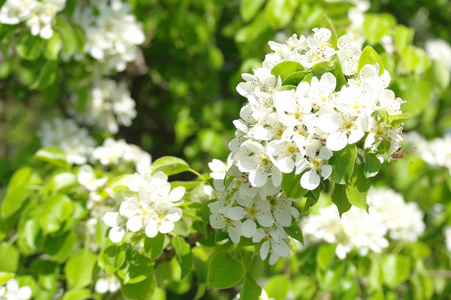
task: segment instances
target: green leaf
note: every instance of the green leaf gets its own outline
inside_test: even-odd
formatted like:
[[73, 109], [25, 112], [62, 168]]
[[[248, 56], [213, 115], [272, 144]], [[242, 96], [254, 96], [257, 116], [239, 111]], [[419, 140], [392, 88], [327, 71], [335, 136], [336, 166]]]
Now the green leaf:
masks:
[[148, 256], [153, 260], [157, 259], [161, 254], [164, 248], [165, 239], [165, 235], [160, 233], [158, 233], [154, 238], [150, 238], [146, 237], [144, 243], [144, 253]]
[[124, 284], [133, 283], [137, 283], [143, 281], [148, 278], [148, 277], [152, 272], [153, 268], [153, 264], [151, 260], [147, 257], [143, 255], [138, 252], [131, 250], [127, 250], [125, 262], [122, 265], [117, 271], [118, 276], [123, 279]]
[[396, 25], [396, 19], [392, 15], [388, 14], [366, 14], [363, 26], [364, 33], [367, 38], [369, 43], [373, 45], [377, 44], [381, 40], [383, 36], [387, 35], [392, 28]]
[[305, 71], [300, 71], [289, 74], [291, 75], [286, 76], [282, 83], [284, 87], [285, 86], [295, 86], [295, 88], [308, 74], [312, 74], [310, 70], [303, 70]]
[[122, 292], [127, 299], [145, 300], [150, 299], [154, 292], [156, 287], [156, 283], [153, 274], [150, 275], [150, 276], [146, 278], [142, 281], [134, 284], [126, 284], [122, 285]]
[[276, 29], [284, 27], [289, 24], [292, 18], [295, 11], [295, 7], [293, 6], [297, 3], [290, 0], [269, 0], [265, 7], [265, 10], [267, 21], [272, 28]]
[[327, 270], [335, 256], [335, 251], [337, 247], [337, 244], [325, 244], [320, 246], [316, 255], [316, 261], [318, 266], [323, 270]]
[[37, 274], [38, 280], [40, 286], [47, 290], [56, 290], [58, 286], [59, 268], [57, 263], [46, 260], [37, 259], [33, 261], [31, 268], [33, 272]]
[[282, 275], [278, 275], [271, 277], [266, 286], [265, 289], [268, 295], [268, 298], [273, 298], [276, 300], [285, 300], [287, 295], [290, 288], [290, 281], [286, 276]]
[[181, 268], [181, 269], [182, 275], [181, 273], [182, 278], [189, 274], [193, 264], [193, 258], [190, 245], [186, 242], [184, 238], [180, 237], [173, 237], [172, 239], [172, 243], [175, 249], [176, 255], [175, 257]]
[[354, 168], [354, 164], [357, 154], [357, 152], [355, 144], [346, 146], [344, 149], [334, 152], [332, 157], [330, 158], [329, 163], [332, 167], [332, 173], [330, 179], [339, 184], [345, 184], [349, 183]]
[[53, 36], [48, 40], [46, 45], [44, 54], [47, 59], [52, 60], [57, 60], [59, 56], [60, 51], [62, 47], [62, 41], [61, 36], [57, 33], [59, 32], [54, 32]]
[[276, 91], [281, 91], [292, 90], [296, 90], [296, 86], [294, 85], [283, 85], [285, 86], [281, 86], [276, 89]]
[[58, 65], [56, 61], [48, 61], [40, 68], [38, 76], [34, 82], [31, 86], [31, 88], [36, 89], [43, 90], [48, 87], [52, 85], [55, 81], [57, 73], [56, 74]]
[[65, 172], [57, 174], [51, 178], [47, 186], [52, 192], [64, 191], [79, 184], [77, 178], [73, 173], [68, 172]]
[[398, 49], [402, 49], [406, 47], [412, 43], [414, 32], [413, 28], [407, 27], [403, 25], [397, 25], [395, 29], [395, 33], [394, 38], [396, 46]]
[[305, 70], [304, 66], [301, 64], [297, 62], [291, 61], [286, 61], [280, 63], [273, 67], [272, 71], [271, 69], [271, 74], [275, 76], [276, 78], [281, 77], [282, 82], [290, 75], [296, 72], [303, 71]]
[[37, 151], [34, 157], [39, 160], [47, 162], [59, 167], [67, 169], [71, 166], [70, 165], [67, 160], [66, 155], [64, 151], [58, 148], [54, 147], [50, 147], [48, 148], [43, 148]]
[[331, 196], [331, 201], [335, 204], [338, 209], [340, 217], [341, 217], [343, 213], [347, 212], [352, 206], [349, 202], [348, 198], [346, 194], [346, 187], [345, 185], [335, 184], [335, 186]]
[[152, 169], [153, 173], [155, 173], [161, 171], [165, 173], [167, 176], [172, 175], [184, 172], [189, 170], [190, 168], [188, 164], [183, 160], [179, 158], [170, 156], [166, 156], [159, 159], [155, 161], [152, 165]]
[[410, 272], [410, 264], [408, 258], [404, 256], [393, 254], [389, 254], [382, 258], [382, 265], [383, 279], [385, 284], [390, 288], [394, 288], [401, 283], [408, 279]]
[[126, 251], [120, 247], [116, 245], [112, 245], [107, 248], [103, 250], [100, 254], [98, 258], [98, 264], [101, 269], [107, 273], [111, 273], [114, 272], [120, 268], [125, 261], [126, 257]]
[[13, 273], [0, 272], [0, 286], [4, 284], [14, 277], [15, 274]]
[[247, 275], [248, 276], [245, 276], [240, 294], [240, 299], [245, 300], [259, 300], [260, 298], [261, 293], [262, 289], [261, 288], [251, 276]]
[[50, 237], [46, 240], [44, 248], [45, 252], [49, 254], [52, 261], [61, 263], [65, 262], [72, 253], [75, 247], [77, 241], [77, 237], [74, 231], [69, 231], [63, 235], [55, 237]]
[[22, 58], [28, 60], [36, 60], [41, 54], [45, 44], [45, 41], [38, 36], [34, 36], [29, 32], [25, 32], [20, 34], [17, 42], [16, 50], [18, 55]]
[[376, 51], [370, 46], [366, 46], [362, 52], [359, 59], [358, 64], [358, 69], [359, 73], [363, 66], [370, 64], [372, 65], [377, 64], [379, 65], [379, 76], [383, 74], [385, 69], [382, 61], [380, 57]]
[[70, 24], [59, 15], [57, 15], [56, 20], [55, 30], [60, 34], [64, 47], [64, 52], [66, 56], [70, 56], [76, 51], [77, 47], [77, 37], [73, 29]]
[[95, 255], [87, 249], [83, 249], [78, 252], [71, 257], [66, 264], [64, 269], [66, 276], [66, 278], [69, 288], [80, 288], [84, 287], [88, 285], [92, 282], [92, 274], [97, 260]]
[[265, 2], [265, 0], [243, 0], [242, 2], [241, 0], [240, 10], [240, 14], [243, 20], [246, 22], [250, 21], [256, 14], [260, 9]]
[[16, 171], [8, 184], [7, 192], [3, 200], [1, 209], [2, 217], [6, 218], [10, 216], [20, 209], [30, 193], [31, 192], [27, 189], [27, 185], [38, 179], [34, 179], [33, 170], [27, 166]]
[[296, 221], [293, 221], [290, 227], [283, 227], [285, 232], [291, 236], [293, 238], [297, 240], [302, 244], [304, 243], [302, 231], [300, 227], [298, 225]]
[[221, 250], [216, 253], [212, 258], [209, 265], [208, 272], [208, 288], [215, 288], [224, 289], [233, 287], [239, 283], [244, 275], [244, 271], [242, 266], [240, 262], [232, 257], [225, 251]]
[[64, 297], [61, 299], [66, 300], [80, 300], [93, 299], [91, 293], [89, 289], [73, 289], [75, 290], [70, 290], [64, 293]]
[[367, 178], [376, 176], [381, 168], [381, 163], [377, 157], [376, 154], [366, 151], [365, 154], [364, 170], [364, 174]]
[[407, 119], [411, 117], [412, 116], [408, 113], [402, 113], [400, 114], [392, 115], [388, 116], [388, 121], [389, 123], [395, 125], [393, 126], [397, 126], [404, 122]]
[[3, 259], [0, 259], [0, 272], [13, 273], [17, 272], [19, 261], [19, 255], [20, 257], [18, 250], [12, 245], [7, 244], [9, 243], [3, 242], [1, 243], [0, 244], [0, 257]]
[[346, 186], [346, 194], [349, 201], [352, 205], [362, 208], [368, 211], [369, 208], [366, 202], [367, 194], [370, 187], [370, 183], [368, 179], [364, 176], [364, 164], [356, 164], [353, 171], [351, 179], [350, 184]]
[[345, 84], [346, 86], [347, 82], [344, 73], [343, 73], [339, 57], [335, 54], [332, 58], [334, 63], [334, 67], [332, 71], [337, 81], [335, 90], [338, 91], [340, 91]]
[[300, 183], [300, 179], [303, 173], [296, 175], [294, 170], [292, 173], [284, 173], [283, 176], [282, 185], [282, 189], [287, 196], [288, 198], [295, 199], [299, 199], [303, 196], [309, 191], [301, 187]]
[[321, 20], [320, 27], [329, 29], [331, 32], [331, 39], [330, 37], [329, 42], [332, 48], [337, 49], [337, 44], [338, 38], [335, 29], [328, 18], [326, 17], [328, 16], [323, 16]]
[[439, 94], [445, 91], [449, 85], [450, 81], [450, 72], [447, 66], [443, 62], [433, 59], [435, 60], [431, 60], [431, 65], [427, 72], [427, 76], [428, 82], [430, 86], [433, 91]]
[[420, 79], [413, 79], [413, 80], [402, 82], [401, 81], [399, 85], [400, 91], [399, 96], [406, 102], [402, 104], [402, 111], [406, 113], [410, 113], [413, 117], [421, 113], [429, 102], [430, 94], [430, 89], [427, 81]]
[[69, 218], [73, 210], [72, 202], [66, 195], [62, 195], [58, 194], [50, 198], [45, 202], [42, 213], [40, 219], [40, 223], [44, 233], [53, 233], [57, 231], [61, 228], [63, 222]]

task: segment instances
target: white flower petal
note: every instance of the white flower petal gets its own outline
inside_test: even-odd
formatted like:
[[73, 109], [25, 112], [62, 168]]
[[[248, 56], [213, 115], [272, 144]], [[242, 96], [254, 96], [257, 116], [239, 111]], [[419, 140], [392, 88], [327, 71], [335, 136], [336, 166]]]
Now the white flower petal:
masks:
[[106, 212], [103, 218], [104, 223], [109, 227], [113, 227], [118, 225], [119, 221], [119, 214], [116, 212]]
[[169, 221], [164, 221], [166, 222], [162, 222], [158, 229], [161, 233], [167, 233], [171, 232], [174, 228], [174, 223], [173, 223]]
[[132, 216], [127, 222], [127, 227], [130, 231], [135, 232], [139, 231], [142, 227], [143, 224], [142, 219], [141, 217], [137, 216]]
[[300, 182], [302, 187], [309, 190], [313, 190], [317, 188], [319, 186], [320, 182], [320, 177], [317, 173], [316, 170], [313, 169], [303, 174]]
[[110, 239], [113, 243], [117, 243], [121, 242], [125, 234], [125, 230], [123, 227], [115, 226], [113, 227], [112, 227], [109, 233], [109, 237]]
[[337, 151], [341, 150], [346, 147], [348, 139], [346, 133], [344, 132], [333, 132], [328, 136], [326, 141], [326, 145], [329, 149], [333, 151]]
[[265, 260], [267, 257], [269, 252], [270, 246], [270, 245], [269, 241], [265, 241], [261, 246], [260, 251], [260, 256], [262, 260]]
[[169, 200], [173, 202], [179, 201], [184, 195], [186, 190], [185, 187], [180, 186], [175, 188], [170, 192], [169, 196]]
[[252, 219], [247, 219], [247, 220], [243, 222], [241, 230], [242, 230], [243, 236], [247, 237], [248, 238], [252, 237], [255, 233], [257, 229], [257, 227], [255, 223]]

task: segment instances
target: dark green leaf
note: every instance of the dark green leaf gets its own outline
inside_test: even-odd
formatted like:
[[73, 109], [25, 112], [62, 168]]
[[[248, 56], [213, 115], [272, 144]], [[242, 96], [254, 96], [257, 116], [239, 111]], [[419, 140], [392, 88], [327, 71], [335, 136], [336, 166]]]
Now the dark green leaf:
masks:
[[193, 264], [193, 258], [190, 245], [186, 242], [184, 238], [180, 237], [173, 237], [172, 239], [172, 243], [174, 247], [176, 252], [176, 256], [175, 257], [181, 268], [182, 274], [182, 278], [189, 274]]
[[302, 231], [300, 227], [298, 225], [296, 221], [293, 221], [290, 227], [283, 227], [286, 233], [288, 234], [293, 238], [297, 240], [302, 244], [304, 243]]
[[333, 191], [331, 197], [332, 202], [337, 206], [339, 213], [340, 217], [341, 217], [343, 213], [347, 212], [352, 206], [349, 202], [349, 201], [346, 194], [346, 187], [345, 185], [335, 184], [334, 190]]
[[74, 231], [69, 231], [63, 235], [55, 237], [49, 237], [46, 241], [44, 248], [46, 253], [50, 255], [51, 260], [57, 262], [62, 263], [67, 260], [67, 259], [72, 253], [75, 247], [77, 241], [77, 237]]
[[370, 178], [368, 177], [373, 177], [377, 175], [381, 167], [381, 163], [377, 157], [376, 154], [366, 151], [365, 153], [364, 172], [365, 177]]
[[284, 173], [283, 176], [282, 185], [282, 189], [287, 196], [288, 198], [295, 199], [299, 199], [303, 196], [309, 191], [301, 187], [300, 183], [300, 179], [303, 173], [296, 175], [294, 170], [292, 173]]
[[263, 290], [261, 288], [255, 281], [251, 276], [247, 275], [248, 276], [245, 276], [240, 294], [240, 299], [245, 300], [256, 300], [260, 299], [261, 290]]
[[150, 299], [154, 292], [156, 287], [156, 283], [153, 274], [149, 274], [151, 275], [143, 280], [137, 283], [131, 284], [123, 284], [122, 287], [122, 291], [124, 295], [128, 299], [141, 300], [145, 300]]
[[308, 74], [312, 74], [310, 70], [304, 70], [306, 71], [301, 71], [295, 72], [287, 76], [282, 82], [283, 86], [294, 86], [296, 87]]
[[333, 169], [330, 178], [332, 180], [339, 184], [345, 184], [349, 183], [354, 168], [354, 164], [357, 154], [355, 143], [347, 146], [343, 149], [334, 153], [329, 162]]

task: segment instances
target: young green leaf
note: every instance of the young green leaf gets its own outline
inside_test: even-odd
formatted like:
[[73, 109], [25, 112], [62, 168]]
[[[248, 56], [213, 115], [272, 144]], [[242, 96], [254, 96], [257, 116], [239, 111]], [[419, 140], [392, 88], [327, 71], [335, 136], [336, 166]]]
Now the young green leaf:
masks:
[[247, 275], [248, 276], [245, 276], [240, 294], [240, 299], [243, 300], [256, 300], [260, 299], [261, 290], [263, 290], [261, 288], [255, 281], [251, 276]]
[[208, 272], [208, 288], [216, 288], [223, 289], [230, 288], [238, 284], [241, 280], [244, 274], [243, 268], [240, 262], [231, 257], [226, 251], [222, 250], [217, 252], [212, 258], [209, 265]]
[[159, 172], [160, 171], [164, 172], [168, 176], [184, 172], [189, 170], [190, 168], [188, 164], [183, 160], [179, 158], [170, 156], [166, 156], [159, 159], [155, 161], [152, 165], [152, 169], [153, 173]]
[[323, 16], [321, 20], [320, 25], [321, 27], [329, 29], [331, 32], [331, 37], [329, 40], [329, 42], [332, 48], [337, 49], [337, 45], [338, 37], [334, 27], [331, 23], [327, 16]]
[[122, 248], [116, 245], [112, 245], [100, 252], [98, 259], [98, 264], [101, 269], [107, 273], [112, 273], [119, 269], [125, 261], [126, 257], [126, 251]]
[[291, 61], [286, 61], [280, 63], [273, 67], [272, 71], [271, 69], [271, 74], [275, 76], [276, 78], [281, 77], [282, 82], [290, 75], [296, 72], [303, 71], [305, 70], [304, 66], [301, 64], [297, 62]]
[[366, 204], [366, 199], [370, 184], [369, 180], [364, 176], [364, 164], [356, 164], [354, 168], [350, 182], [346, 187], [346, 194], [349, 201], [352, 205], [362, 208], [368, 211], [369, 208], [367, 202]]
[[64, 269], [67, 281], [69, 288], [81, 288], [86, 286], [92, 282], [92, 276], [93, 270], [95, 266], [96, 260], [96, 256], [87, 249], [82, 249], [71, 257], [67, 262]]
[[364, 174], [367, 178], [376, 176], [381, 168], [381, 163], [377, 157], [376, 154], [366, 151], [365, 154], [364, 170]]
[[144, 243], [144, 253], [148, 256], [153, 260], [157, 259], [161, 254], [163, 250], [165, 241], [165, 235], [160, 233], [158, 233], [155, 237], [151, 238], [146, 237]]
[[379, 65], [379, 74], [377, 75], [382, 75], [384, 72], [384, 66], [382, 61], [380, 57], [376, 51], [370, 46], [366, 46], [362, 52], [359, 59], [358, 64], [358, 69], [359, 73], [363, 66], [370, 64], [372, 65], [377, 64]]

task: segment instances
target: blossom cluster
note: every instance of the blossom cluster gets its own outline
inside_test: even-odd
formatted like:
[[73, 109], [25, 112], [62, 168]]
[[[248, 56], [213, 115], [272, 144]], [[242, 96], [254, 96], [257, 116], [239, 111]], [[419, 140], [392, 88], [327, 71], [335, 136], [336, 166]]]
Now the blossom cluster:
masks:
[[436, 138], [430, 141], [428, 141], [422, 136], [418, 133], [413, 131], [406, 134], [406, 143], [416, 147], [411, 149], [415, 151], [416, 154], [420, 156], [422, 160], [426, 162], [429, 166], [437, 168], [442, 167], [447, 168], [451, 175], [451, 133], [447, 133], [441, 138]]
[[369, 214], [363, 209], [354, 206], [340, 217], [338, 211], [334, 205], [329, 206], [321, 209], [318, 214], [312, 214], [301, 220], [301, 224], [303, 231], [306, 244], [312, 244], [322, 242], [337, 243], [336, 254], [340, 259], [344, 259], [348, 253], [356, 249], [359, 255], [366, 256], [370, 250], [379, 253], [390, 244], [386, 236], [393, 240], [403, 240], [409, 242], [415, 242], [423, 233], [425, 229], [425, 225], [423, 221], [423, 213], [416, 203], [412, 202], [406, 203], [401, 195], [388, 188], [371, 188], [368, 193], [367, 200], [369, 207]]
[[18, 280], [14, 279], [10, 279], [6, 284], [5, 286], [0, 286], [0, 299], [13, 300], [27, 300], [31, 298], [32, 296], [32, 290], [30, 286], [19, 286]]
[[171, 232], [174, 228], [174, 223], [181, 219], [183, 213], [179, 206], [185, 193], [185, 188], [180, 186], [171, 190], [171, 185], [168, 181], [168, 176], [161, 171], [154, 174], [148, 173], [143, 175], [137, 174], [133, 175], [133, 179], [127, 183], [127, 188], [119, 192], [114, 196], [117, 203], [116, 209], [106, 213], [103, 218], [104, 223], [111, 228], [109, 235], [110, 239], [116, 243], [122, 241], [127, 231], [133, 232], [144, 231], [147, 237], [154, 238], [159, 232], [165, 234]]
[[53, 120], [44, 122], [37, 134], [41, 139], [42, 146], [47, 147], [57, 147], [61, 149], [66, 153], [68, 162], [72, 164], [83, 164], [87, 163], [90, 154], [96, 146], [96, 142], [89, 134], [86, 128], [80, 128], [74, 120], [70, 119], [65, 120], [58, 118], [54, 118]]
[[[270, 263], [275, 263], [279, 257], [289, 255], [289, 237], [283, 228], [292, 225], [292, 217], [297, 218], [300, 213], [291, 203], [300, 199], [289, 199], [281, 188], [283, 173], [301, 174], [300, 184], [304, 189], [313, 190], [319, 186], [322, 178], [326, 179], [333, 173], [329, 160], [335, 151], [340, 151], [348, 145], [357, 144], [358, 149], [377, 152], [382, 140], [388, 142], [390, 154], [397, 150], [402, 140], [401, 132], [402, 126], [395, 126], [385, 121], [388, 116], [401, 114], [401, 99], [395, 97], [393, 91], [387, 89], [390, 79], [388, 71], [380, 72], [380, 66], [368, 64], [358, 69], [361, 50], [355, 47], [346, 35], [337, 40], [338, 49], [333, 49], [330, 41], [332, 33], [328, 28], [314, 29], [314, 35], [307, 37], [294, 35], [282, 43], [268, 42], [274, 53], [266, 55], [262, 68], [255, 69], [253, 74], [242, 74], [245, 81], [238, 85], [237, 91], [248, 100], [240, 112], [241, 119], [234, 121], [237, 136], [229, 144], [231, 155], [226, 180], [214, 182], [219, 200], [209, 205], [212, 213], [210, 219], [212, 227], [227, 231], [233, 243], [238, 243], [241, 236], [252, 238], [256, 244], [262, 241], [261, 256], [264, 260], [271, 251]], [[302, 71], [282, 78], [273, 74], [284, 63], [288, 63]], [[284, 84], [290, 76], [305, 76], [295, 86]], [[337, 77], [344, 77], [346, 82], [339, 86]], [[344, 73], [336, 70], [338, 63]], [[214, 170], [214, 176], [219, 177], [218, 171]]]
[[44, 122], [37, 134], [41, 139], [42, 146], [47, 147], [57, 147], [63, 150], [66, 154], [68, 162], [72, 164], [83, 165], [89, 162], [100, 162], [103, 166], [117, 165], [133, 165], [138, 173], [143, 174], [150, 170], [151, 162], [151, 156], [136, 145], [129, 144], [122, 140], [115, 140], [107, 137], [102, 146], [97, 146], [97, 142], [90, 136], [86, 128], [79, 127], [75, 121], [71, 119], [64, 120], [59, 118], [54, 118], [53, 120]]
[[104, 78], [100, 78], [94, 81], [92, 89], [89, 91], [84, 110], [79, 112], [77, 108], [79, 101], [79, 94], [73, 94], [71, 99], [74, 106], [69, 112], [78, 122], [100, 129], [108, 130], [111, 133], [118, 133], [118, 125], [130, 126], [132, 120], [136, 117], [137, 113], [135, 109], [135, 101], [131, 98], [130, 93], [127, 88], [125, 82], [116, 83], [116, 81]]
[[425, 47], [428, 55], [430, 58], [438, 60], [442, 62], [451, 70], [451, 47], [445, 40], [439, 39], [433, 39], [435, 40], [430, 40], [426, 41]]
[[127, 63], [135, 60], [136, 56], [137, 46], [143, 43], [145, 38], [142, 28], [142, 24], [137, 21], [135, 16], [131, 12], [130, 4], [119, 0], [98, 0], [93, 3], [93, 5], [85, 8], [77, 8], [74, 17], [75, 22], [81, 25], [85, 32], [87, 37], [84, 51], [95, 59], [104, 63], [107, 70], [112, 70], [123, 71], [126, 67]]
[[44, 0], [40, 1], [36, 0], [7, 0], [0, 9], [0, 23], [7, 24], [17, 24], [24, 21], [31, 30], [31, 34], [35, 36], [38, 35], [44, 39], [50, 39], [53, 35], [52, 25], [55, 21], [55, 17], [58, 12], [64, 9], [67, 0]]

